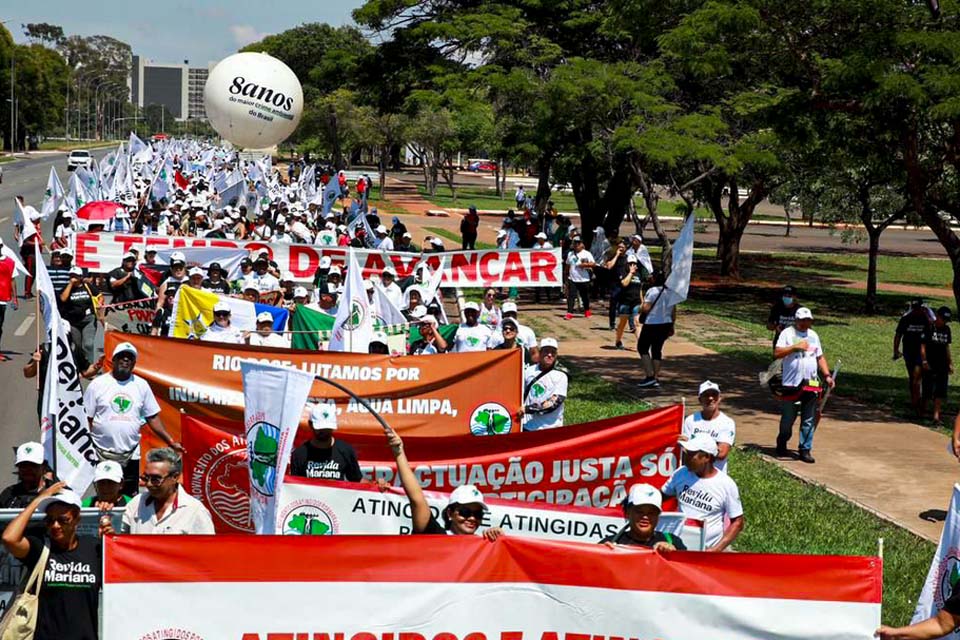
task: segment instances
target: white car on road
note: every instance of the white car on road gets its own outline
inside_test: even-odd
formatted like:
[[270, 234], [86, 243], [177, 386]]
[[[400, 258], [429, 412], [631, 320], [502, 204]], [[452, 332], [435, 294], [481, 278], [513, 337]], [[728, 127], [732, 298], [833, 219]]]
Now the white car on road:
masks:
[[70, 152], [67, 161], [67, 170], [72, 171], [78, 168], [82, 168], [89, 169], [93, 160], [93, 158], [89, 151], [85, 150], [75, 150]]

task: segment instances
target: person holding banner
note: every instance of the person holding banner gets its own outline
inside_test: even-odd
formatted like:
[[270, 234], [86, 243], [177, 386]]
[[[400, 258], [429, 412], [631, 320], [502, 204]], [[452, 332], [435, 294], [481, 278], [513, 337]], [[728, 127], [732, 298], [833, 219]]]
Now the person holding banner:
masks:
[[179, 452], [183, 453], [183, 447], [170, 436], [159, 417], [160, 408], [147, 381], [133, 374], [138, 353], [136, 347], [128, 342], [122, 342], [115, 347], [112, 354], [112, 371], [96, 377], [86, 389], [83, 402], [88, 418], [94, 447], [101, 460], [113, 460], [124, 466], [124, 493], [131, 496], [137, 493], [139, 468], [140, 426], [144, 421], [160, 439]]
[[[31, 572], [38, 563], [46, 563], [38, 599], [38, 610], [33, 640], [95, 640], [98, 636], [98, 618], [99, 596], [102, 580], [102, 548], [100, 539], [89, 536], [78, 536], [77, 530], [80, 523], [81, 498], [61, 481], [43, 489], [5, 529], [2, 536], [3, 544], [8, 553], [22, 562]], [[27, 533], [31, 518], [37, 510], [45, 513], [46, 538], [36, 537]]]
[[[441, 525], [433, 515], [419, 483], [404, 452], [402, 438], [391, 429], [385, 433], [396, 461], [397, 473], [411, 506], [412, 534], [467, 535], [476, 534], [488, 509], [482, 494], [474, 485], [468, 484], [457, 487], [450, 495], [449, 500], [441, 515], [445, 525]], [[505, 533], [500, 527], [490, 527], [483, 532], [483, 537], [492, 543]]]
[[656, 551], [667, 551], [686, 550], [686, 546], [678, 536], [656, 530], [662, 508], [662, 497], [659, 490], [648, 484], [639, 484], [632, 486], [622, 506], [627, 524], [621, 531], [605, 538], [600, 542], [612, 548], [616, 545], [635, 546], [650, 548]]
[[905, 627], [891, 627], [883, 625], [876, 630], [875, 635], [880, 640], [932, 640], [949, 636], [960, 626], [960, 589], [955, 589], [950, 597], [946, 599], [941, 609], [936, 615]]
[[256, 332], [245, 332], [244, 337], [247, 343], [253, 346], [257, 346], [279, 348], [289, 348], [290, 345], [286, 337], [273, 331], [274, 317], [269, 311], [263, 311], [258, 314], [256, 318]]
[[234, 344], [240, 344], [244, 342], [244, 337], [240, 330], [232, 325], [231, 316], [231, 307], [227, 302], [220, 300], [215, 304], [213, 309], [214, 321], [208, 328], [208, 330], [200, 337], [201, 341]]
[[568, 378], [566, 373], [556, 368], [558, 353], [558, 342], [553, 338], [545, 338], [541, 340], [538, 364], [529, 366], [524, 372], [523, 413], [524, 420], [523, 431], [534, 431], [564, 426], [564, 404], [568, 391]]
[[83, 508], [98, 508], [106, 513], [116, 507], [126, 506], [131, 499], [122, 494], [123, 482], [123, 468], [116, 462], [107, 460], [99, 463], [94, 469], [94, 478], [95, 494], [84, 499], [82, 504]]

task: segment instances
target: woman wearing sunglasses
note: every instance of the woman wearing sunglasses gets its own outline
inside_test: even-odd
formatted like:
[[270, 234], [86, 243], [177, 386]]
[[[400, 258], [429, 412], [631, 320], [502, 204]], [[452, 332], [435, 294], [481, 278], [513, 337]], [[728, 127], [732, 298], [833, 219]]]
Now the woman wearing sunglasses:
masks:
[[[98, 602], [101, 583], [101, 541], [95, 537], [77, 535], [77, 528], [80, 523], [81, 498], [61, 481], [43, 490], [5, 529], [2, 536], [5, 549], [30, 571], [41, 561], [46, 546], [49, 550], [39, 595], [38, 615], [34, 640], [96, 640], [98, 624]], [[39, 510], [45, 512], [46, 537], [42, 538], [27, 534], [27, 528], [34, 513]]]
[[[385, 432], [396, 461], [398, 475], [411, 506], [412, 514], [412, 529], [414, 534], [473, 535], [477, 533], [488, 510], [481, 492], [473, 485], [463, 485], [455, 489], [451, 494], [447, 505], [442, 512], [443, 526], [432, 514], [430, 508], [417, 479], [405, 455], [401, 438], [395, 431]], [[493, 542], [505, 533], [500, 527], [491, 527], [482, 532], [483, 537]]]

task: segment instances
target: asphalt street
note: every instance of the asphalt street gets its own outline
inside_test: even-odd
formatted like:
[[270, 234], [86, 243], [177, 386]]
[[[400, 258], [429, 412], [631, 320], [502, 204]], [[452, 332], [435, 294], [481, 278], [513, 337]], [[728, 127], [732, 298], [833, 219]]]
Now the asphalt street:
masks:
[[[13, 476], [14, 465], [11, 450], [27, 440], [39, 440], [39, 424], [36, 412], [37, 383], [36, 378], [28, 380], [23, 377], [22, 368], [37, 345], [38, 319], [37, 298], [20, 301], [19, 310], [7, 309], [0, 340], [0, 351], [12, 359], [0, 364], [0, 403], [4, 416], [4, 425], [0, 432], [0, 486], [6, 486]], [[3, 182], [0, 186], [0, 236], [8, 247], [17, 247], [13, 237], [14, 195], [23, 195], [27, 203], [39, 208], [51, 166], [55, 168], [65, 188], [69, 175], [66, 168], [66, 153], [39, 155], [3, 165]], [[43, 239], [48, 240], [52, 233], [52, 216], [42, 227]], [[109, 150], [101, 150], [93, 153], [98, 160]], [[22, 293], [23, 279], [18, 277], [18, 286]]]

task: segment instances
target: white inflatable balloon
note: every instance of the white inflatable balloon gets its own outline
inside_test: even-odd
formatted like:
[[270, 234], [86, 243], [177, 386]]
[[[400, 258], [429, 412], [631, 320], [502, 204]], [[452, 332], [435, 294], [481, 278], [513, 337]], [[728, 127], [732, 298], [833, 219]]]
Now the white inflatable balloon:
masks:
[[294, 72], [281, 61], [264, 53], [246, 52], [232, 55], [219, 62], [209, 74], [204, 91], [206, 113], [213, 128], [224, 138], [239, 147], [257, 149], [271, 147], [283, 141], [292, 134], [299, 122], [303, 109], [303, 94], [301, 85]]

